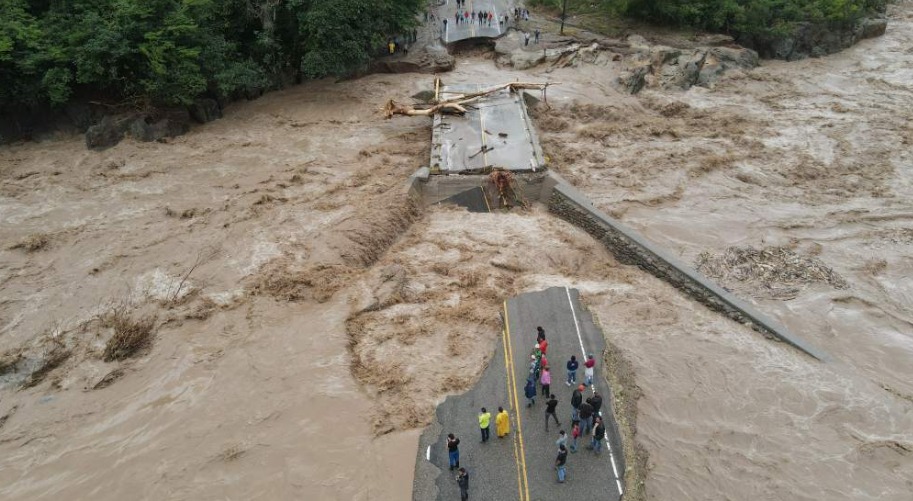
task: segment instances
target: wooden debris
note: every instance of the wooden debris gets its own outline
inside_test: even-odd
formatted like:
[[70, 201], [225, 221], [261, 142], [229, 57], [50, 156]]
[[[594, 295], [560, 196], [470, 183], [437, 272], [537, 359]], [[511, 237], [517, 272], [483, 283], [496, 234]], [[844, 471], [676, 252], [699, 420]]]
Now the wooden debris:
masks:
[[[467, 110], [466, 106], [471, 103], [491, 94], [507, 89], [511, 92], [526, 89], [546, 90], [549, 85], [557, 85], [553, 82], [542, 83], [524, 82], [513, 82], [495, 86], [481, 91], [459, 95], [443, 100], [437, 98], [432, 103], [412, 105], [398, 103], [391, 99], [385, 105], [383, 109], [385, 118], [389, 119], [396, 115], [417, 116], [431, 116], [437, 113], [464, 115]], [[435, 79], [435, 89], [440, 89], [440, 79]], [[441, 95], [437, 92], [437, 96]]]

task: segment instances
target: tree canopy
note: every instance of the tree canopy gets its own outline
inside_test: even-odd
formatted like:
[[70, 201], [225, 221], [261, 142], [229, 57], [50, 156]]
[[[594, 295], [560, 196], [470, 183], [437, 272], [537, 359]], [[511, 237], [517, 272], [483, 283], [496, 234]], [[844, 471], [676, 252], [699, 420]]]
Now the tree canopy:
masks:
[[621, 4], [624, 12], [630, 15], [655, 22], [687, 26], [713, 31], [718, 31], [741, 35], [774, 35], [787, 33], [793, 24], [800, 22], [841, 24], [852, 23], [868, 12], [884, 8], [886, 0], [623, 0]]
[[387, 38], [405, 32], [413, 27], [424, 0], [0, 0], [0, 111], [62, 104], [79, 94], [111, 101], [127, 100], [168, 105], [186, 104], [202, 94], [228, 99], [290, 78], [343, 76], [365, 65]]

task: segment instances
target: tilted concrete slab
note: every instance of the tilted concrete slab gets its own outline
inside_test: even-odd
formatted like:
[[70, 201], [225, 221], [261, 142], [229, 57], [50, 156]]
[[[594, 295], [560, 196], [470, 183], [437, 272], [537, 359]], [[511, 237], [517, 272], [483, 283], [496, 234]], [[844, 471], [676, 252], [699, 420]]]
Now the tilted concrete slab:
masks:
[[[435, 115], [432, 132], [431, 174], [455, 174], [484, 172], [494, 168], [520, 172], [539, 171], [545, 168], [544, 157], [521, 94], [505, 89], [467, 105], [468, 112], [464, 116], [450, 115]], [[441, 88], [439, 99], [446, 99], [469, 93], [478, 92], [490, 87], [485, 85], [452, 85]]]
[[481, 213], [486, 213], [491, 212], [491, 204], [485, 189], [481, 186], [476, 186], [451, 196], [440, 202], [438, 204], [454, 205], [468, 209], [470, 212]]

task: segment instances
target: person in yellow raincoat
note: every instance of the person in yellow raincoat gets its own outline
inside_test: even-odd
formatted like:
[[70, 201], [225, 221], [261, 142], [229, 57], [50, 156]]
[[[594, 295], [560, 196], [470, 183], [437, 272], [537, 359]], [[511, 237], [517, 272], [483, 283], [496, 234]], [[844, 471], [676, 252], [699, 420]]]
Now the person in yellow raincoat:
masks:
[[510, 429], [509, 418], [508, 413], [501, 407], [499, 407], [498, 410], [499, 411], [496, 417], [496, 428], [497, 436], [501, 438], [509, 433]]

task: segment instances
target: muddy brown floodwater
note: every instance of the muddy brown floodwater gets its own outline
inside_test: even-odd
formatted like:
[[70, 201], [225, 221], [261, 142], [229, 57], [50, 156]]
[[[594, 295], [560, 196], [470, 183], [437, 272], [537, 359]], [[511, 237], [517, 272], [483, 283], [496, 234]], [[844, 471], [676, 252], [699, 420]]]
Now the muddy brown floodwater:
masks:
[[[909, 499], [913, 488], [913, 292], [908, 278], [913, 270], [913, 4], [893, 5], [887, 34], [831, 57], [793, 63], [767, 62], [754, 71], [728, 73], [713, 89], [647, 90], [635, 98], [613, 90], [621, 62], [519, 71], [495, 67], [490, 54], [463, 55], [447, 83], [550, 79], [549, 107], [534, 111], [545, 150], [555, 168], [607, 211], [701, 268], [833, 358], [822, 364], [718, 316], [637, 268], [620, 265], [585, 234], [539, 209], [487, 216], [441, 207], [419, 213], [400, 196], [403, 181], [428, 155], [431, 123], [421, 118], [381, 119], [380, 105], [430, 88], [428, 75], [376, 75], [349, 82], [314, 82], [228, 107], [226, 117], [165, 144], [125, 142], [104, 152], [86, 151], [80, 136], [0, 148], [0, 499], [409, 499], [418, 433], [442, 398], [473, 385], [497, 335], [499, 302], [508, 295], [554, 285], [577, 286], [614, 346], [630, 363], [643, 396], [637, 404], [637, 439], [649, 455], [645, 488], [648, 499]], [[104, 362], [112, 309], [134, 321], [153, 318], [153, 344], [131, 359]]]

